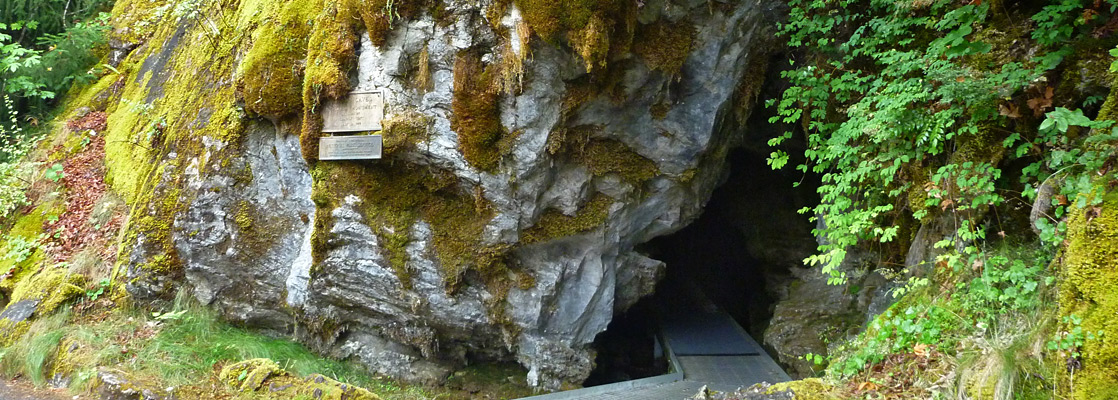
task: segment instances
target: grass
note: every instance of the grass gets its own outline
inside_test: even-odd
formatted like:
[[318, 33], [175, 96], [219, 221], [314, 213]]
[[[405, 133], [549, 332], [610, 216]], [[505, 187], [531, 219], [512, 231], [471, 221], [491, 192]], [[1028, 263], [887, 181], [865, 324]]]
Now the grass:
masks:
[[57, 353], [59, 342], [66, 333], [65, 323], [69, 316], [69, 312], [61, 312], [50, 317], [36, 321], [32, 324], [23, 340], [18, 341], [9, 347], [0, 349], [0, 373], [9, 376], [20, 374], [26, 376], [37, 385], [45, 384], [47, 376], [45, 369], [49, 360]]
[[5, 348], [0, 348], [0, 374], [10, 377], [24, 376], [40, 387], [57, 371], [72, 377], [70, 388], [75, 393], [86, 390], [99, 367], [110, 367], [124, 371], [140, 382], [156, 383], [161, 387], [177, 387], [191, 393], [205, 393], [201, 398], [245, 398], [216, 383], [216, 371], [226, 364], [254, 358], [270, 358], [288, 371], [301, 376], [318, 373], [346, 383], [364, 387], [388, 400], [431, 399], [426, 390], [416, 387], [404, 387], [386, 379], [371, 376], [354, 364], [322, 358], [300, 344], [287, 340], [272, 338], [221, 322], [215, 313], [179, 295], [171, 310], [164, 313], [150, 313], [135, 309], [117, 309], [96, 315], [78, 315], [67, 309], [36, 321], [30, 326], [28, 334]]
[[369, 375], [362, 367], [352, 363], [323, 358], [300, 344], [288, 340], [270, 337], [222, 322], [215, 313], [180, 293], [169, 310], [159, 314], [137, 308], [115, 307], [108, 295], [97, 302], [82, 300], [51, 315], [34, 321], [26, 334], [7, 347], [0, 347], [0, 375], [11, 378], [21, 376], [42, 387], [56, 372], [71, 377], [69, 389], [76, 394], [89, 390], [99, 367], [107, 367], [125, 372], [136, 382], [154, 387], [175, 387], [180, 398], [229, 399], [265, 398], [253, 393], [238, 393], [222, 384], [217, 376], [222, 367], [228, 364], [256, 358], [268, 358], [279, 364], [284, 370], [299, 376], [318, 373], [342, 382], [363, 387], [387, 400], [466, 399], [484, 395], [493, 398], [515, 398], [535, 393], [522, 382], [526, 371], [514, 364], [491, 365], [485, 364], [474, 365], [454, 375], [444, 388], [429, 388], [404, 385], [388, 379]]

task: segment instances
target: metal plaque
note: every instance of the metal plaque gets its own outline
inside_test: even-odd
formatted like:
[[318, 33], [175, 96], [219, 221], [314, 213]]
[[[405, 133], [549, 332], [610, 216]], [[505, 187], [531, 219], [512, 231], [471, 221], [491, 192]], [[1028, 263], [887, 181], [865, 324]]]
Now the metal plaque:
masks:
[[383, 129], [381, 123], [384, 117], [385, 107], [384, 94], [379, 92], [354, 92], [342, 99], [332, 100], [326, 102], [322, 110], [322, 115], [324, 123], [323, 132], [352, 132], [375, 131]]
[[381, 135], [362, 135], [358, 136], [346, 136], [320, 137], [319, 160], [327, 161], [348, 160], [359, 160], [382, 159], [383, 140]]

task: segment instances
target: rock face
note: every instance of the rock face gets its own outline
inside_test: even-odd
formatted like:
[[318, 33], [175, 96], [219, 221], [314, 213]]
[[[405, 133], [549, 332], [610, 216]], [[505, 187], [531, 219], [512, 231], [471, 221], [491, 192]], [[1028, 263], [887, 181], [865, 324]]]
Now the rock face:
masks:
[[[115, 10], [120, 49], [135, 49], [121, 61], [121, 75], [88, 88], [90, 99], [114, 90], [121, 104], [111, 106], [108, 163], [114, 188], [125, 194], [133, 208], [123, 250], [132, 295], [142, 299], [164, 298], [184, 283], [198, 300], [247, 325], [294, 335], [323, 353], [358, 359], [376, 372], [417, 381], [438, 382], [454, 367], [473, 361], [514, 359], [530, 369], [529, 383], [550, 389], [580, 383], [593, 368], [591, 343], [615, 315], [652, 291], [665, 266], [633, 250], [638, 245], [681, 228], [696, 217], [722, 176], [726, 150], [736, 142], [736, 109], [751, 102], [749, 73], [769, 36], [766, 3], [692, 0], [616, 2], [628, 20], [609, 21], [597, 15], [566, 40], [542, 40], [530, 31], [550, 38], [521, 1], [439, 2], [378, 28], [375, 1], [351, 3], [363, 19], [345, 16], [347, 1], [308, 6], [243, 4], [227, 10], [222, 25], [185, 16], [126, 26], [123, 21], [150, 21], [157, 9], [120, 2]], [[386, 101], [386, 159], [372, 162], [325, 162], [313, 158], [319, 102], [344, 95], [337, 88], [383, 91]], [[663, 37], [684, 38], [678, 72], [652, 55]], [[597, 24], [610, 25], [633, 43], [614, 40], [606, 58], [596, 56]], [[482, 140], [473, 136], [484, 116], [460, 114], [495, 111], [500, 125], [482, 127], [500, 135]], [[287, 57], [283, 53], [307, 26], [312, 26], [306, 55]], [[256, 54], [275, 30], [291, 38], [262, 61]], [[321, 85], [322, 68], [337, 66], [349, 81]], [[290, 71], [298, 71], [293, 85], [275, 88]], [[263, 81], [262, 92], [297, 96], [254, 96]], [[295, 109], [284, 111], [280, 103], [294, 101]], [[228, 36], [212, 39], [215, 28]], [[335, 58], [316, 58], [321, 50]], [[482, 79], [499, 71], [503, 78]], [[353, 57], [337, 56], [349, 48]]]

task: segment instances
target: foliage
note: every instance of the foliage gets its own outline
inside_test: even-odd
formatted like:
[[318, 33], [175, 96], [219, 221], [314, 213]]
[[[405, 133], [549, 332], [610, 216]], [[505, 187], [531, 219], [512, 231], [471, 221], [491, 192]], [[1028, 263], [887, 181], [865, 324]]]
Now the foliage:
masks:
[[1101, 340], [1105, 333], [1104, 331], [1090, 332], [1085, 332], [1082, 327], [1082, 318], [1074, 314], [1062, 318], [1062, 322], [1067, 329], [1057, 332], [1053, 339], [1047, 342], [1047, 348], [1050, 350], [1064, 352], [1074, 359], [1080, 357], [1079, 349], [1084, 345], [1087, 340]]
[[28, 45], [3, 32], [10, 30], [19, 31], [23, 34], [36, 31], [39, 26], [38, 21], [6, 23], [0, 21], [0, 92], [29, 100], [43, 100], [52, 99], [75, 83], [87, 83], [93, 80], [100, 70], [90, 68], [100, 57], [93, 51], [107, 42], [109, 14], [103, 13], [92, 21], [73, 24], [64, 31], [59, 32], [43, 31], [31, 36], [35, 38], [34, 45]]
[[[1022, 171], [1026, 198], [1031, 198], [1042, 181], [1058, 180], [1063, 195], [1084, 202], [1102, 189], [1092, 186], [1089, 172], [1099, 170], [1115, 155], [1114, 134], [1071, 135], [1075, 127], [1099, 130], [1112, 126], [1112, 121], [1093, 121], [1080, 111], [1059, 107], [1049, 113], [1035, 135], [1027, 131], [998, 133], [990, 126], [1010, 126], [1020, 118], [1011, 100], [1058, 66], [1070, 52], [1068, 41], [1098, 25], [1090, 16], [1098, 11], [1074, 0], [1046, 6], [1031, 18], [1037, 23], [1032, 35], [1039, 50], [1031, 60], [987, 65], [977, 61], [988, 58], [993, 46], [975, 38], [990, 16], [990, 4], [941, 1], [921, 2], [792, 0], [789, 21], [781, 25], [781, 32], [792, 46], [808, 53], [808, 61], [781, 74], [792, 83], [779, 100], [769, 101], [778, 113], [771, 122], [796, 123], [806, 134], [807, 148], [799, 171], [821, 174], [820, 205], [803, 211], [824, 222], [814, 233], [826, 240], [806, 263], [820, 266], [834, 284], [846, 280], [840, 266], [849, 248], [868, 242], [894, 242], [905, 219], [926, 220], [933, 211], [951, 212], [957, 234], [936, 246], [953, 252], [951, 261], [973, 263], [984, 257], [977, 243], [987, 239], [980, 219], [987, 207], [1000, 205], [1005, 199], [999, 188], [1002, 154], [995, 143], [1000, 139], [1012, 158], [1032, 158], [1034, 162]], [[791, 156], [778, 147], [793, 135], [792, 131], [769, 141], [776, 148], [768, 162], [774, 169], [788, 164]], [[1037, 221], [1049, 242], [1057, 242], [1062, 206], [1051, 218]], [[923, 208], [905, 209], [906, 197], [921, 191], [927, 195]], [[1030, 105], [1038, 110], [1051, 103], [1052, 91], [1048, 87], [1048, 96]]]
[[828, 371], [839, 376], [851, 376], [861, 371], [868, 365], [882, 361], [887, 355], [911, 350], [917, 345], [938, 345], [942, 347], [949, 347], [945, 333], [957, 329], [964, 321], [948, 309], [938, 304], [912, 305], [901, 310], [891, 309], [874, 319], [861, 337], [856, 349], [833, 361], [828, 367]]
[[[1106, 187], [1094, 183], [1094, 179], [1108, 170], [1107, 164], [1118, 157], [1118, 126], [1111, 120], [1095, 121], [1088, 117], [1079, 109], [1071, 110], [1058, 106], [1054, 111], [1048, 113], [1038, 129], [1039, 133], [1031, 143], [1027, 142], [1018, 145], [1016, 152], [1022, 154], [1033, 148], [1042, 147], [1051, 149], [1044, 158], [1025, 167], [1023, 180], [1040, 181], [1039, 185], [1051, 184], [1059, 188], [1059, 196], [1051, 198], [1052, 213], [1036, 221], [1042, 240], [1054, 244], [1061, 243], [1066, 229], [1065, 217], [1068, 206], [1073, 205], [1081, 209], [1097, 206], [1101, 203]], [[1035, 196], [1031, 184], [1026, 184], [1025, 194]], [[1092, 132], [1089, 136], [1075, 134], [1078, 129]], [[1052, 171], [1043, 180], [1039, 179], [1045, 171]], [[1010, 137], [1006, 142], [1008, 146], [1015, 137]]]
[[[41, 32], [54, 33], [63, 32], [76, 21], [79, 21], [106, 9], [112, 5], [113, 0], [5, 0], [0, 8], [0, 22], [27, 21], [36, 21], [38, 28]], [[24, 32], [17, 28], [20, 34], [26, 41], [34, 42], [33, 34], [29, 32]]]
[[[811, 210], [826, 226], [816, 232], [827, 240], [807, 263], [821, 266], [834, 283], [842, 282], [846, 276], [837, 268], [845, 257], [847, 248], [864, 241], [891, 242], [898, 234], [899, 200], [912, 183], [901, 179], [903, 169], [942, 162], [940, 156], [954, 149], [960, 142], [983, 135], [982, 124], [1002, 118], [997, 111], [998, 100], [1023, 88], [1047, 69], [1040, 64], [1007, 63], [990, 72], [981, 72], [963, 62], [970, 56], [990, 52], [990, 44], [966, 39], [987, 19], [990, 6], [939, 1], [924, 5], [902, 2], [870, 1], [866, 13], [837, 12], [858, 7], [850, 0], [832, 2], [793, 0], [790, 21], [781, 27], [791, 46], [802, 46], [828, 58], [781, 73], [793, 84], [776, 104], [778, 114], [772, 122], [801, 123], [807, 134], [806, 162], [797, 169], [821, 174], [821, 203]], [[954, 194], [962, 195], [992, 167], [981, 160], [969, 160], [970, 164], [940, 166], [935, 175], [961, 180]], [[998, 196], [988, 191], [970, 196], [969, 207], [997, 203]], [[770, 158], [770, 165], [780, 167], [788, 163], [789, 154], [777, 149]], [[930, 28], [945, 34], [929, 40], [923, 33]], [[769, 142], [775, 146], [792, 137], [790, 132]], [[991, 182], [981, 182], [986, 189]]]
[[63, 167], [61, 163], [56, 163], [46, 169], [44, 177], [49, 180], [53, 182], [57, 182], [64, 176]]
[[19, 114], [13, 105], [10, 96], [3, 94], [5, 108], [9, 112], [7, 121], [0, 120], [0, 218], [5, 217], [18, 208], [28, 203], [24, 191], [29, 183], [29, 175], [26, 167], [18, 162], [24, 157], [39, 139], [38, 131], [25, 131], [19, 122]]
[[86, 296], [89, 301], [95, 301], [108, 290], [110, 289], [110, 285], [111, 281], [107, 278], [102, 278], [97, 284], [94, 288], [86, 290]]

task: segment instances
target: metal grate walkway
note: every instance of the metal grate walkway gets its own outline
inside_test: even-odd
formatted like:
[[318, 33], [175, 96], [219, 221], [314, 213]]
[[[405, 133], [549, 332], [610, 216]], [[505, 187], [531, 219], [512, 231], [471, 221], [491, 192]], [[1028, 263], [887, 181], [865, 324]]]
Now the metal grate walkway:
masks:
[[670, 301], [661, 297], [658, 305], [660, 332], [671, 367], [671, 373], [661, 376], [530, 397], [524, 400], [622, 399], [629, 400], [653, 400], [685, 399], [695, 395], [702, 386], [719, 391], [731, 391], [763, 382], [774, 383], [787, 381], [791, 379], [745, 330], [740, 327], [732, 317], [716, 307], [690, 282], [682, 288], [686, 296], [673, 297]]

